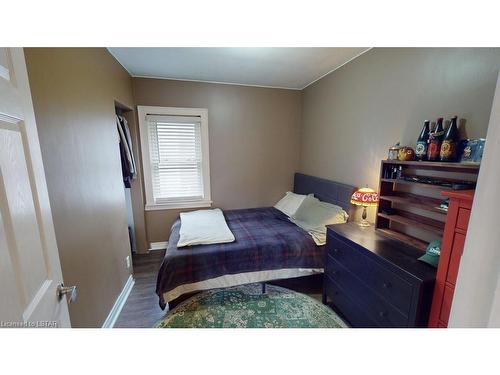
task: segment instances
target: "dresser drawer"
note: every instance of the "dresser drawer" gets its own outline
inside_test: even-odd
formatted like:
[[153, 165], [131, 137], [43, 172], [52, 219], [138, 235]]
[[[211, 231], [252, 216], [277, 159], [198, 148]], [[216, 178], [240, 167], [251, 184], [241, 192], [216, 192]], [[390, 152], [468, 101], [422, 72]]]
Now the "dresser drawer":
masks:
[[370, 328], [377, 327], [379, 326], [367, 316], [362, 308], [357, 305], [349, 298], [349, 294], [340, 288], [329, 276], [325, 275], [324, 282], [324, 287], [326, 295], [330, 298], [334, 307], [348, 322], [352, 326], [358, 328]]
[[359, 278], [367, 287], [374, 291], [401, 311], [405, 315], [407, 316], [412, 303], [413, 292], [413, 286], [389, 270], [368, 258], [359, 251], [333, 235], [329, 234], [327, 238], [327, 243], [326, 247], [327, 257], [330, 256]]
[[325, 272], [327, 276], [337, 284], [344, 290], [349, 291], [351, 299], [358, 304], [369, 317], [378, 324], [383, 327], [408, 327], [408, 316], [402, 313], [391, 304], [365, 285], [354, 275], [328, 255]]

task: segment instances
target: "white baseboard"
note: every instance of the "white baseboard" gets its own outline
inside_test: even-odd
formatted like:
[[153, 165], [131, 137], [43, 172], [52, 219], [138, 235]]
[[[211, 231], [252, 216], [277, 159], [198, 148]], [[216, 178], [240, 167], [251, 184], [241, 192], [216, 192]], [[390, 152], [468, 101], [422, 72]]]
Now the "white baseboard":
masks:
[[117, 298], [111, 310], [101, 328], [113, 328], [120, 313], [127, 300], [130, 293], [135, 283], [135, 281], [132, 275], [130, 275], [123, 289], [120, 294]]
[[168, 242], [166, 241], [164, 242], [151, 242], [150, 245], [149, 251], [165, 250], [167, 248]]

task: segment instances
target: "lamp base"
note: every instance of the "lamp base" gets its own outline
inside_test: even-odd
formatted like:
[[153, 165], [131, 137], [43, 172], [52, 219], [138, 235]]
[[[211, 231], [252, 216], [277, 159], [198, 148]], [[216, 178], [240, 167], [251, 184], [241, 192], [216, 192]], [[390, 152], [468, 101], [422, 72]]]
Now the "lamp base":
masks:
[[360, 227], [369, 227], [372, 225], [365, 219], [363, 219], [357, 223]]
[[362, 219], [359, 223], [358, 221], [358, 225], [362, 227], [369, 227], [370, 225], [370, 223], [366, 220], [367, 216], [367, 212], [366, 208], [368, 207], [364, 206], [363, 205]]

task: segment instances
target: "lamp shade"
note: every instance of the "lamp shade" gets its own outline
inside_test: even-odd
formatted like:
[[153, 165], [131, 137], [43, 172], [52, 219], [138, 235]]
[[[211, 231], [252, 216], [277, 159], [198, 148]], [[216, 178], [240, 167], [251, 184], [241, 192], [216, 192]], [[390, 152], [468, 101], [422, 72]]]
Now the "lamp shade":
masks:
[[377, 206], [379, 199], [378, 195], [373, 189], [367, 188], [362, 188], [353, 193], [351, 197], [351, 204], [362, 206]]

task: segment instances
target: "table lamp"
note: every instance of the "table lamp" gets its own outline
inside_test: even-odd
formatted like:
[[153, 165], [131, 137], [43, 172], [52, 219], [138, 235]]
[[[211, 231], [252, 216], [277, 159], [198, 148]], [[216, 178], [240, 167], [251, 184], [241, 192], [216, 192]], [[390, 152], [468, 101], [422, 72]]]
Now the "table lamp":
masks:
[[362, 227], [367, 227], [371, 224], [366, 220], [367, 214], [366, 208], [368, 207], [377, 206], [378, 202], [378, 194], [372, 189], [365, 187], [358, 190], [352, 194], [351, 199], [351, 204], [359, 206], [363, 206], [362, 220], [357, 224]]

